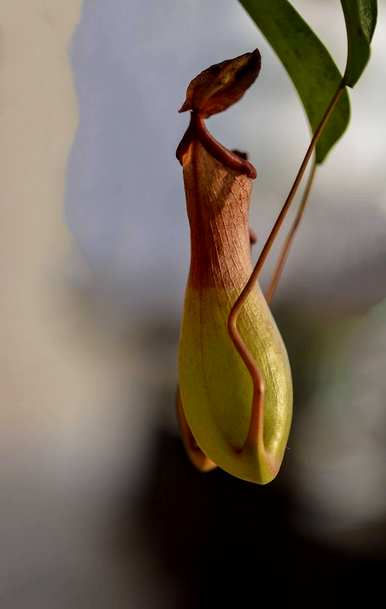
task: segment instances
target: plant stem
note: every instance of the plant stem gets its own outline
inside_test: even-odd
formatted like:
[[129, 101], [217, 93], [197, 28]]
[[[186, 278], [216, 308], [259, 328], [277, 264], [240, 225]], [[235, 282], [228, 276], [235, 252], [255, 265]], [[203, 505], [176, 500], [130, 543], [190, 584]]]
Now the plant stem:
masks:
[[237, 321], [240, 310], [251, 292], [291, 204], [301, 181], [310, 158], [325, 127], [345, 88], [344, 82], [342, 81], [325, 112], [313, 136], [287, 198], [279, 214], [249, 279], [232, 307], [227, 320], [227, 327], [229, 335], [236, 349], [248, 370], [251, 376], [253, 387], [253, 392], [249, 430], [242, 450], [246, 449], [253, 444], [257, 444], [259, 450], [268, 457], [264, 442], [264, 402], [265, 386], [264, 379], [237, 327]]
[[289, 232], [284, 243], [277, 262], [268, 288], [265, 296], [268, 304], [270, 304], [279, 282], [286, 262], [288, 257], [289, 251], [294, 239], [296, 233], [304, 214], [305, 208], [309, 199], [309, 195], [313, 184], [317, 166], [315, 159], [314, 159], [299, 208]]
[[[247, 282], [233, 306], [229, 315], [229, 319], [236, 319], [240, 310], [252, 289], [261, 271], [267, 257], [271, 249], [278, 232], [284, 220], [300, 184], [310, 158], [323, 131], [345, 88], [344, 84], [342, 81], [339, 86], [314, 133], [303, 160], [294, 181], [286, 200], [279, 214], [268, 238], [253, 270]], [[235, 345], [239, 342], [236, 336], [230, 335]]]

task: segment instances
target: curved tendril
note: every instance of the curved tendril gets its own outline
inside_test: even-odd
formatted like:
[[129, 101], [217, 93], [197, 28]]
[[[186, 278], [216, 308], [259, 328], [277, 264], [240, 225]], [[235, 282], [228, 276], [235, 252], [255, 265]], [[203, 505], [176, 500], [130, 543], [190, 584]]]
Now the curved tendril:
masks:
[[344, 82], [342, 81], [330, 102], [313, 136], [286, 200], [280, 212], [251, 274], [246, 284], [232, 307], [228, 317], [227, 329], [230, 337], [251, 376], [253, 387], [253, 394], [250, 424], [245, 443], [241, 451], [245, 450], [255, 443], [267, 456], [264, 444], [263, 424], [264, 414], [264, 380], [246, 344], [238, 331], [237, 322], [240, 311], [254, 287], [265, 262], [297, 191], [309, 161], [325, 127], [345, 88]]

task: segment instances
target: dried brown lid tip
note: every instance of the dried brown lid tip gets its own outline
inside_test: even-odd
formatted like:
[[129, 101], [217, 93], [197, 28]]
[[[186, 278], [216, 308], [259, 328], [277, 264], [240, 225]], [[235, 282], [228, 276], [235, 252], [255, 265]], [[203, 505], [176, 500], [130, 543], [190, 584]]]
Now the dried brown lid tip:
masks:
[[214, 65], [203, 71], [191, 81], [188, 87], [185, 101], [178, 112], [182, 112], [190, 110], [205, 118], [222, 111], [237, 102], [256, 79], [260, 71], [261, 65], [261, 58], [258, 48], [252, 52], [246, 53], [237, 57]]

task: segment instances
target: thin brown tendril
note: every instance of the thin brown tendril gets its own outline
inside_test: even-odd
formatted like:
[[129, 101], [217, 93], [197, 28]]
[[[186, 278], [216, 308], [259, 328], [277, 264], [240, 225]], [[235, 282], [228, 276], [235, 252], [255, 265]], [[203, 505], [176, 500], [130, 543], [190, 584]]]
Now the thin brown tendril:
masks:
[[253, 385], [253, 393], [249, 431], [242, 450], [249, 448], [256, 444], [267, 456], [264, 444], [263, 428], [264, 408], [264, 380], [247, 346], [239, 333], [237, 326], [237, 320], [241, 309], [250, 294], [261, 271], [279, 230], [284, 220], [302, 179], [308, 163], [327, 123], [345, 88], [343, 80], [330, 102], [312, 138], [289, 193], [253, 270], [246, 284], [232, 307], [228, 317], [228, 332], [233, 343], [249, 372], [251, 376]]
[[296, 233], [304, 214], [314, 180], [317, 166], [315, 158], [314, 158], [298, 211], [284, 243], [277, 262], [268, 288], [265, 297], [268, 304], [270, 304], [277, 287], [287, 260], [290, 248], [293, 242]]

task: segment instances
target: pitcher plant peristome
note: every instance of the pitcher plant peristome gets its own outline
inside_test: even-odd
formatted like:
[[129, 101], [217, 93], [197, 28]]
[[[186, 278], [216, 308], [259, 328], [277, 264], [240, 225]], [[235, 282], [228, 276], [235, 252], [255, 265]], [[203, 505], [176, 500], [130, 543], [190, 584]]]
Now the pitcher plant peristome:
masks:
[[239, 99], [256, 78], [260, 69], [260, 55], [257, 50], [207, 69], [190, 83], [182, 111], [191, 110], [190, 124], [177, 150], [177, 156], [183, 167], [184, 179], [191, 238], [191, 263], [186, 291], [179, 351], [179, 392], [177, 402], [181, 430], [185, 447], [192, 461], [200, 470], [207, 471], [217, 465], [229, 473], [248, 481], [264, 484], [275, 478], [283, 459], [292, 417], [292, 386], [290, 369], [286, 350], [267, 303], [258, 285], [249, 295], [235, 319], [229, 315], [252, 274], [248, 218], [252, 181], [256, 176], [255, 168], [240, 154], [227, 150], [210, 135], [204, 124], [204, 118], [225, 109]]

